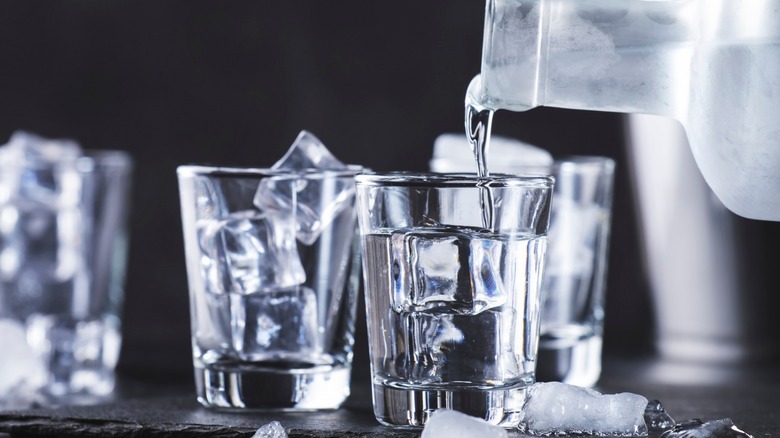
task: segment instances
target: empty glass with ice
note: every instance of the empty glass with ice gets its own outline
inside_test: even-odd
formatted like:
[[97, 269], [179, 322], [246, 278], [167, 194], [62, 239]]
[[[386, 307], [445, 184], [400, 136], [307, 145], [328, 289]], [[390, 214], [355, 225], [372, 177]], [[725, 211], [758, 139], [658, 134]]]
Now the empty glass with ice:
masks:
[[354, 176], [363, 169], [358, 166], [346, 166], [337, 161], [314, 136], [304, 131], [284, 158], [270, 169], [182, 166], [178, 168], [184, 237], [190, 295], [193, 355], [198, 400], [206, 406], [222, 408], [277, 409], [335, 409], [348, 397], [359, 272], [354, 201], [355, 195]]
[[534, 370], [539, 330], [540, 285], [546, 247], [553, 179], [549, 177], [477, 177], [452, 175], [415, 175], [401, 173], [357, 176], [358, 216], [362, 245], [375, 418], [385, 425], [422, 426], [436, 409], [452, 409], [507, 427], [517, 426], [524, 397], [524, 388], [534, 382]]
[[543, 284], [543, 304], [537, 375], [541, 381], [557, 381], [587, 387], [595, 385], [601, 374], [602, 343], [605, 310], [604, 306], [614, 167], [614, 161], [606, 157], [590, 156], [573, 156], [557, 160], [539, 171], [552, 173], [556, 177], [555, 199], [551, 215], [550, 242]]

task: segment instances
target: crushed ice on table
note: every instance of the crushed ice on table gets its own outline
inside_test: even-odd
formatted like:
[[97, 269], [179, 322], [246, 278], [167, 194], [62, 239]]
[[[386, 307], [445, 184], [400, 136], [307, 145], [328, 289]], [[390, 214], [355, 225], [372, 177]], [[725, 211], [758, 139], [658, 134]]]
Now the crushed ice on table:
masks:
[[287, 438], [287, 435], [282, 425], [277, 421], [272, 421], [269, 423], [264, 425], [258, 429], [252, 437], [253, 438]]
[[0, 359], [0, 409], [24, 409], [29, 407], [37, 401], [37, 390], [46, 383], [46, 371], [43, 363], [27, 343], [25, 329], [22, 324], [13, 319], [3, 318], [0, 322], [0, 349], [3, 353]]
[[706, 422], [699, 420], [692, 420], [680, 423], [672, 429], [667, 431], [660, 435], [660, 438], [753, 438], [751, 435], [741, 430], [735, 425], [731, 419], [726, 418], [724, 419], [714, 420]]
[[649, 432], [653, 433], [657, 433], [672, 429], [676, 425], [675, 421], [665, 410], [660, 401], [656, 400], [650, 400], [646, 406], [644, 416], [645, 422]]
[[294, 225], [290, 217], [278, 212], [260, 212], [250, 210], [233, 213], [219, 221], [205, 221], [200, 230], [199, 240], [202, 252], [205, 256], [202, 261], [203, 270], [211, 291], [218, 293], [232, 292], [243, 294], [287, 288], [302, 284], [305, 280], [305, 273], [297, 250]]
[[394, 284], [394, 307], [397, 311], [447, 308], [456, 313], [473, 315], [500, 306], [505, 303], [507, 297], [500, 269], [500, 263], [511, 264], [509, 260], [501, 260], [507, 243], [498, 239], [488, 239], [476, 229], [436, 226], [395, 230], [391, 236], [391, 249]]
[[492, 425], [485, 420], [467, 415], [457, 411], [445, 409], [441, 409], [433, 412], [422, 431], [421, 438], [504, 438], [508, 437], [507, 431], [500, 427]]
[[275, 211], [294, 212], [297, 225], [297, 239], [306, 245], [312, 245], [319, 237], [322, 231], [348, 206], [352, 204], [355, 194], [355, 187], [352, 178], [324, 178], [322, 173], [313, 171], [334, 171], [345, 170], [350, 167], [335, 158], [319, 139], [307, 131], [301, 131], [291, 147], [281, 160], [274, 164], [271, 168], [280, 171], [289, 171], [289, 175], [284, 174], [277, 177], [266, 178], [261, 181], [254, 198], [254, 203], [261, 211]]
[[525, 404], [522, 409], [519, 430], [527, 435], [540, 436], [583, 435], [615, 437], [686, 438], [754, 438], [741, 430], [728, 418], [704, 422], [696, 419], [678, 423], [667, 413], [659, 400], [650, 401], [638, 394], [624, 393], [611, 395], [599, 393], [591, 389], [555, 382], [532, 384], [527, 391]]
[[648, 403], [646, 398], [638, 394], [626, 393], [603, 395], [591, 389], [555, 382], [532, 384], [527, 391], [527, 398], [522, 410], [519, 428], [524, 433], [540, 436], [562, 435], [569, 434], [607, 436], [644, 436], [648, 434], [644, 419], [645, 409]]

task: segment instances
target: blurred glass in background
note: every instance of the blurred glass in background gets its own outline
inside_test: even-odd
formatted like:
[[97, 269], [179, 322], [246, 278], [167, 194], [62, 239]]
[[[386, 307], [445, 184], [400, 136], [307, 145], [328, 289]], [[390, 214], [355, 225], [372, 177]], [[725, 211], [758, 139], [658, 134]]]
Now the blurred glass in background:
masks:
[[127, 245], [126, 219], [132, 162], [127, 154], [117, 151], [82, 151], [76, 142], [68, 140], [49, 140], [24, 132], [16, 132], [0, 151], [0, 331], [0, 408], [23, 408], [34, 404], [51, 405], [94, 402], [111, 394], [115, 381], [114, 372], [121, 344], [120, 313], [123, 300]]

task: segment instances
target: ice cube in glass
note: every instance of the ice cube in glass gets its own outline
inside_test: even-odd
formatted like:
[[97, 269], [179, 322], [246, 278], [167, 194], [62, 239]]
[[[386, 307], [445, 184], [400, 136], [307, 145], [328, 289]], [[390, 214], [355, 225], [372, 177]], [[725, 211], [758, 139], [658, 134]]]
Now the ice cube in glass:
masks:
[[306, 287], [295, 287], [289, 289], [243, 295], [231, 294], [231, 320], [233, 347], [241, 359], [250, 361], [279, 360], [296, 361], [314, 363], [318, 361], [317, 355], [321, 350], [317, 310], [317, 299], [314, 291]]
[[252, 210], [233, 213], [220, 221], [205, 221], [201, 226], [200, 245], [205, 257], [201, 260], [204, 276], [208, 281], [212, 292], [229, 292], [246, 294], [262, 291], [270, 291], [287, 288], [301, 284], [305, 281], [305, 274], [297, 249], [294, 224], [290, 216], [279, 212], [260, 212]]
[[392, 271], [397, 309], [428, 309], [440, 307], [459, 313], [473, 314], [502, 305], [506, 300], [503, 278], [499, 269], [506, 248], [500, 239], [489, 238], [476, 231], [451, 227], [421, 227], [413, 229], [399, 229], [391, 234]]
[[319, 237], [321, 233], [344, 208], [354, 203], [354, 182], [350, 180], [323, 177], [327, 171], [342, 171], [350, 168], [334, 157], [332, 153], [312, 134], [306, 131], [302, 131], [284, 157], [272, 166], [273, 170], [287, 171], [279, 177], [266, 178], [261, 181], [253, 201], [260, 210], [269, 211], [294, 212], [297, 223], [297, 238], [306, 245], [312, 245]]

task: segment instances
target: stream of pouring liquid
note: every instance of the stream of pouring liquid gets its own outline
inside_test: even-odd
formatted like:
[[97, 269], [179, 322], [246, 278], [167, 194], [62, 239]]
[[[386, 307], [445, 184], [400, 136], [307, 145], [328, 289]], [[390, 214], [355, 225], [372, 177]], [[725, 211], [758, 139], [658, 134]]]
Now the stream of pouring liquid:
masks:
[[[488, 165], [487, 160], [490, 136], [492, 126], [493, 110], [486, 109], [473, 100], [469, 91], [465, 101], [465, 126], [467, 139], [474, 154], [477, 170], [477, 174], [480, 180], [485, 179], [489, 176]], [[491, 191], [489, 187], [481, 186], [480, 195], [480, 205], [482, 216], [483, 228], [490, 230], [494, 229], [493, 219], [494, 202]]]

